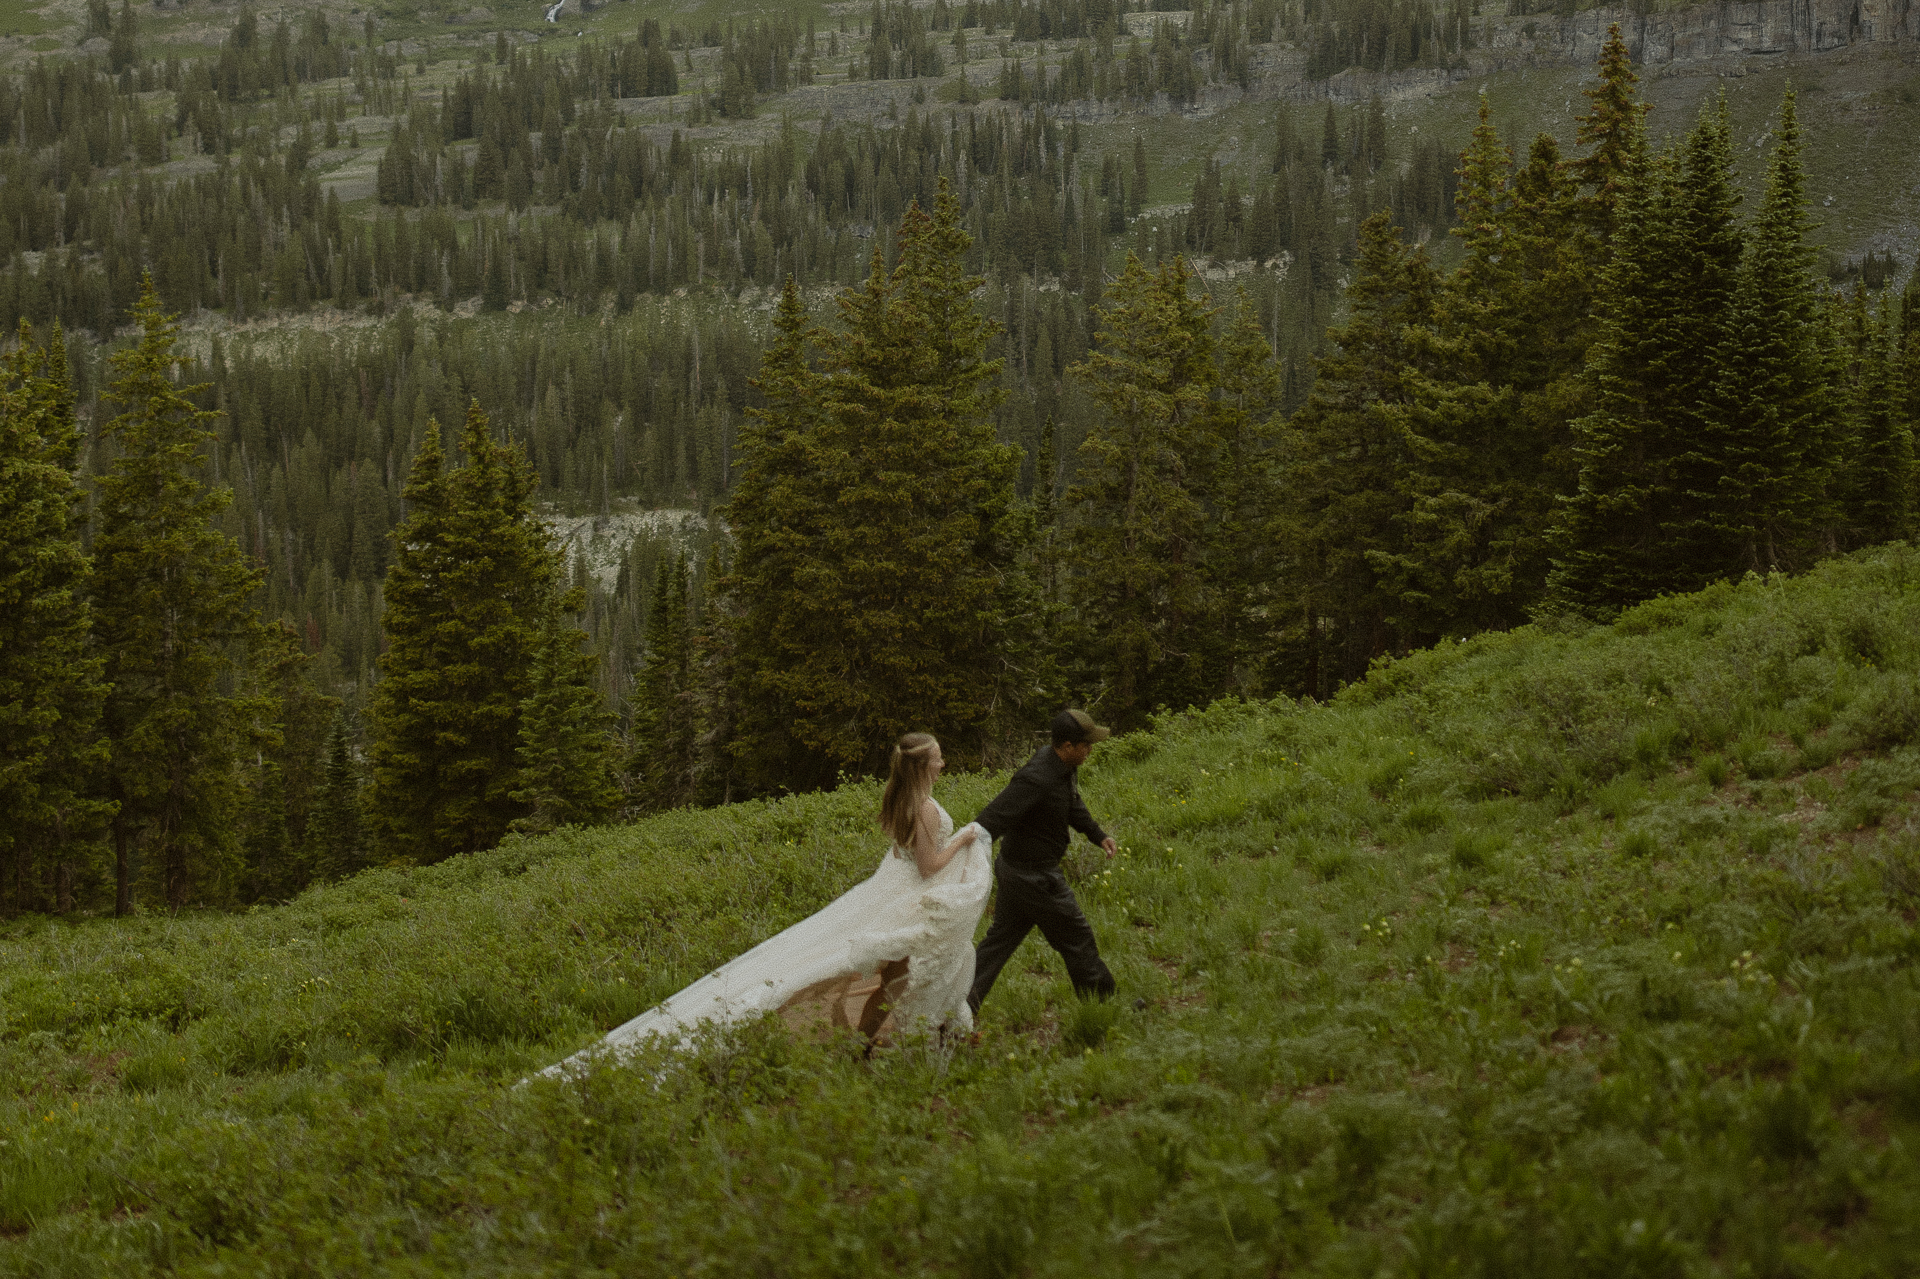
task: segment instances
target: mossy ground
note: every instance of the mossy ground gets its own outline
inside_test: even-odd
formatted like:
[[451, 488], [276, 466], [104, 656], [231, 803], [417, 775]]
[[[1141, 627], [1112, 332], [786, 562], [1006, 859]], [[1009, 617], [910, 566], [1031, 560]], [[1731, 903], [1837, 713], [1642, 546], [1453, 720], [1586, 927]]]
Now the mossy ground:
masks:
[[[0, 1273], [1260, 1275], [1896, 1275], [1920, 1258], [1920, 1020], [1915, 913], [1920, 904], [1920, 553], [1896, 546], [1831, 564], [1800, 580], [1745, 583], [1642, 606], [1611, 627], [1557, 626], [1449, 644], [1384, 668], [1329, 705], [1218, 705], [1104, 746], [1083, 788], [1126, 847], [1115, 864], [1080, 863], [1081, 894], [1122, 985], [1113, 1004], [1076, 1003], [1052, 954], [1032, 939], [988, 1002], [977, 1044], [897, 1046], [863, 1062], [853, 1043], [801, 1043], [771, 1024], [564, 1083], [513, 1084], [847, 887], [879, 856], [872, 785], [510, 844], [428, 869], [376, 871], [249, 915], [14, 923], [0, 942]], [[992, 794], [996, 778], [952, 777], [942, 797], [962, 821]]]

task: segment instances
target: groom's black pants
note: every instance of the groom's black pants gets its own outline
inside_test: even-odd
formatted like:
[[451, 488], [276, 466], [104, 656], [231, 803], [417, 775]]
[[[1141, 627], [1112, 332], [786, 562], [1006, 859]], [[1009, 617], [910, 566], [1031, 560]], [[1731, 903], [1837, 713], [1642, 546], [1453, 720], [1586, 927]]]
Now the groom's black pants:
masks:
[[1058, 866], [1039, 868], [1018, 866], [1000, 858], [995, 865], [997, 895], [992, 922], [976, 953], [976, 970], [969, 1000], [976, 1012], [1002, 969], [1032, 929], [1038, 927], [1049, 944], [1062, 956], [1077, 995], [1111, 997], [1117, 984], [1099, 954], [1094, 933]]

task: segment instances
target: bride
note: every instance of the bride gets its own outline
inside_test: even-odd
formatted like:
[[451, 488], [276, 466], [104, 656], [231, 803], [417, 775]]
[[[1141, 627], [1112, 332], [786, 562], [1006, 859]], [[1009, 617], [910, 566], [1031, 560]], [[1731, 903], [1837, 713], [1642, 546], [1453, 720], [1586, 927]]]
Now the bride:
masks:
[[894, 747], [879, 820], [892, 842], [876, 873], [822, 909], [691, 984], [662, 1003], [608, 1033], [602, 1042], [541, 1072], [548, 1076], [564, 1073], [609, 1049], [618, 1060], [651, 1036], [682, 1040], [701, 1022], [727, 1026], [775, 1010], [794, 1027], [820, 1022], [857, 1029], [871, 1041], [885, 1031], [963, 1033], [973, 1026], [967, 998], [974, 967], [973, 934], [992, 886], [990, 842], [982, 831], [947, 851], [953, 820], [930, 793], [944, 766], [940, 745], [929, 733], [911, 733]]

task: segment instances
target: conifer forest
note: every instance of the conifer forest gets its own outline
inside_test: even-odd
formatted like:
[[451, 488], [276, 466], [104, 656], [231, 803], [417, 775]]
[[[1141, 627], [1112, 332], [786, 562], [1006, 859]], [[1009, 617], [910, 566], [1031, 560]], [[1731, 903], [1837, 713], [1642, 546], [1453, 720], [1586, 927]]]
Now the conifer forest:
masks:
[[664, 9], [638, 0], [504, 10], [44, 0], [0, 9], [0, 316], [8, 326], [0, 431], [0, 916], [246, 907], [372, 867], [430, 864], [520, 835], [821, 787], [874, 773], [901, 732], [932, 730], [970, 767], [1014, 760], [1059, 705], [1083, 705], [1122, 731], [1223, 698], [1328, 698], [1385, 660], [1492, 631], [1606, 620], [1658, 596], [1788, 573], [1915, 534], [1920, 376], [1915, 44], [1897, 23], [1732, 71], [1649, 34], [1692, 11], [1400, 0], [983, 0]]
[[[1920, 13], [1914, 0], [814, 0], [0, 0], [0, 1277], [926, 1276], [943, 1279], [1904, 1279], [1920, 1271]], [[1020, 943], [964, 1019], [968, 919], [986, 928], [981, 847], [932, 876], [879, 825], [894, 742], [920, 730], [934, 800], [971, 824], [1030, 757], [1079, 794], [1111, 846], [1073, 839], [1046, 891], [1089, 928], [1113, 987], [1077, 986], [1044, 932]], [[1065, 772], [1044, 727], [1068, 706], [1115, 730]], [[935, 1030], [897, 1001], [947, 989]]]

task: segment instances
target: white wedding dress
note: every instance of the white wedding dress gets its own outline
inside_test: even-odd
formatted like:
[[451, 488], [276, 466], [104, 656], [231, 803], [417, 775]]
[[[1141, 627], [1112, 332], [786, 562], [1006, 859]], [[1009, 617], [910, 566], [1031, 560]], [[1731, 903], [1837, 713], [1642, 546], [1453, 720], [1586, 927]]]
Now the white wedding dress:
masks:
[[[599, 1043], [540, 1072], [553, 1077], [609, 1053], [618, 1060], [650, 1037], [682, 1041], [702, 1022], [723, 1026], [814, 999], [829, 1000], [834, 1024], [849, 1025], [843, 1007], [856, 985], [892, 961], [908, 960], [907, 987], [892, 1000], [894, 1026], [897, 1032], [966, 1031], [973, 1027], [967, 997], [974, 974], [973, 935], [992, 886], [990, 838], [976, 826], [973, 834], [943, 869], [923, 879], [910, 852], [893, 846], [874, 874], [813, 915], [765, 941], [611, 1032]], [[940, 817], [939, 844], [952, 837], [953, 819], [936, 803]]]

